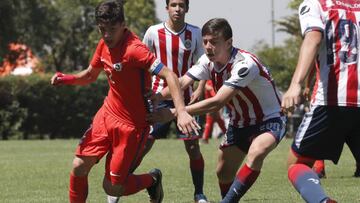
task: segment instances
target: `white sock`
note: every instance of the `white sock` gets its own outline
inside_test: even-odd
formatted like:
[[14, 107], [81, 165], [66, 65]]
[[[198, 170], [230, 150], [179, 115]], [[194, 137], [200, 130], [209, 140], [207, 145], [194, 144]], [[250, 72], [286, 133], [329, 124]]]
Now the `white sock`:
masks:
[[117, 197], [108, 195], [107, 198], [107, 203], [118, 203], [120, 198], [121, 197]]

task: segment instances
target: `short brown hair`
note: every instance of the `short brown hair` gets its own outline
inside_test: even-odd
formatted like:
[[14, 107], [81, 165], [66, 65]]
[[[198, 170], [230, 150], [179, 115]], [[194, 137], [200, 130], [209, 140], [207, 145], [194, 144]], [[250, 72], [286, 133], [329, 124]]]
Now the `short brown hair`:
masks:
[[232, 38], [232, 29], [230, 25], [226, 19], [222, 18], [215, 18], [208, 21], [203, 25], [202, 30], [202, 36], [209, 35], [214, 35], [221, 34], [225, 40]]

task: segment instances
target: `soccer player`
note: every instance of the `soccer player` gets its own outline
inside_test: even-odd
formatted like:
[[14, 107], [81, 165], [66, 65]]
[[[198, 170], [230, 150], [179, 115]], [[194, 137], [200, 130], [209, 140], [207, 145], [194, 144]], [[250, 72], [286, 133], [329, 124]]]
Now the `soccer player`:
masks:
[[[355, 159], [356, 163], [355, 168], [354, 177], [360, 177], [360, 149], [357, 144], [358, 143], [360, 142], [355, 139], [360, 139], [360, 136], [356, 136], [354, 135], [352, 136], [348, 136], [345, 141], [345, 142], [348, 146], [349, 147], [352, 154]], [[303, 93], [303, 95], [306, 101], [310, 101], [311, 96], [310, 95], [311, 84], [315, 71], [317, 67], [317, 64], [311, 68], [310, 73], [306, 76], [305, 81], [305, 85]], [[325, 164], [324, 160], [316, 160], [313, 165], [312, 168], [317, 174], [319, 178], [326, 178], [325, 165]]]
[[[358, 67], [359, 63], [359, 23], [360, 10], [358, 6], [358, 1], [312, 0], [306, 0], [299, 6], [299, 14], [301, 29], [304, 39], [301, 46], [298, 62], [289, 88], [283, 97], [282, 104], [283, 109], [290, 110], [300, 102], [301, 90], [301, 85], [312, 66], [313, 61], [316, 60], [319, 68], [316, 70], [317, 80], [315, 87], [313, 101], [309, 112], [305, 114], [303, 121], [294, 139], [288, 158], [288, 177], [293, 185], [305, 201], [310, 203], [329, 202], [335, 202], [324, 191], [316, 174], [311, 168], [315, 160], [320, 159], [332, 160], [336, 164], [340, 157], [345, 140], [350, 136], [359, 137], [360, 109], [359, 84], [360, 72]], [[357, 140], [356, 147], [360, 149], [360, 144]]]
[[[166, 0], [166, 9], [169, 16], [166, 22], [151, 26], [145, 33], [143, 41], [157, 57], [160, 61], [168, 67], [179, 77], [183, 76], [191, 66], [203, 53], [201, 34], [200, 28], [185, 22], [185, 16], [189, 9], [189, 0]], [[204, 177], [204, 160], [200, 150], [199, 141], [200, 136], [193, 136], [189, 138], [182, 133], [178, 128], [176, 132], [178, 138], [184, 140], [185, 148], [190, 160], [190, 168], [194, 189], [194, 198], [195, 202], [204, 203], [208, 201], [203, 191]], [[169, 132], [172, 121], [162, 124], [158, 123], [153, 125], [153, 129], [148, 140], [144, 153], [150, 151], [156, 139], [166, 138]], [[186, 105], [190, 102], [192, 96], [194, 101], [203, 91], [205, 81], [200, 83], [196, 92], [197, 96], [191, 95], [192, 91], [191, 87], [186, 88], [183, 93]], [[159, 92], [169, 84], [158, 76], [154, 76], [152, 86], [154, 93]], [[167, 99], [158, 105], [162, 107], [173, 107], [173, 101]]]
[[142, 150], [147, 139], [150, 128], [144, 117], [149, 109], [147, 100], [144, 96], [146, 92], [151, 86], [151, 78], [150, 73], [158, 75], [166, 80], [171, 92], [176, 109], [181, 113], [177, 116], [178, 126], [187, 134], [191, 131], [196, 129], [196, 122], [186, 111], [177, 76], [159, 61], [139, 39], [125, 26], [123, 7], [123, 2], [116, 0], [109, 0], [100, 3], [95, 10], [95, 16], [98, 28], [102, 36], [89, 66], [86, 70], [74, 75], [56, 73], [51, 80], [52, 85], [86, 85], [96, 80], [100, 72], [104, 70], [107, 76], [110, 88], [103, 105], [96, 114], [90, 127], [85, 133], [77, 147], [70, 177], [69, 197], [71, 203], [83, 203], [87, 200], [88, 188], [88, 175], [91, 168], [107, 153], [103, 188], [108, 195], [115, 196], [124, 196], [133, 194], [146, 188], [152, 201], [157, 203], [162, 202], [163, 196], [161, 170], [153, 169], [148, 173], [140, 175], [129, 173]]
[[[215, 121], [219, 126], [223, 135], [226, 133], [226, 128], [225, 123], [222, 117], [221, 116], [219, 111], [215, 111], [217, 112], [207, 113], [206, 116], [205, 128], [202, 137], [202, 143], [204, 143], [206, 144], [210, 142], [208, 141], [212, 133], [213, 128]], [[211, 80], [209, 80], [206, 82], [205, 89], [205, 99], [213, 97], [216, 93], [215, 91]]]
[[[222, 203], [238, 202], [241, 198], [256, 180], [260, 173], [264, 159], [278, 144], [285, 135], [285, 118], [281, 111], [279, 93], [276, 88], [274, 82], [267, 69], [259, 60], [256, 56], [246, 51], [233, 47], [232, 42], [232, 30], [229, 24], [225, 19], [218, 18], [207, 21], [202, 28], [203, 45], [205, 49], [205, 53], [191, 69], [180, 79], [180, 83], [183, 88], [188, 86], [197, 80], [212, 80], [214, 87], [217, 92], [215, 96], [187, 106], [186, 109], [190, 114], [195, 115], [216, 111], [226, 105], [230, 111], [230, 121], [226, 135], [219, 149], [219, 155], [217, 167], [217, 174], [222, 197]], [[165, 121], [176, 114], [176, 110], [161, 109], [153, 114], [148, 115], [148, 121]], [[160, 100], [166, 98], [168, 94], [168, 89], [164, 89], [161, 93], [153, 96], [153, 100]], [[239, 168], [247, 154], [246, 163], [239, 170]]]

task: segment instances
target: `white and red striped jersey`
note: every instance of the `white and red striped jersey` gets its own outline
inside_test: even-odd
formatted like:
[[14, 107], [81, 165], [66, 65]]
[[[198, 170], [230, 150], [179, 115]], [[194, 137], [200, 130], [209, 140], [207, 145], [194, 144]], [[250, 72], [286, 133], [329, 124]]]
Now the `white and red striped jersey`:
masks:
[[323, 33], [323, 39], [318, 54], [317, 60], [318, 64], [317, 68], [316, 81], [312, 98], [312, 104], [316, 105], [320, 105], [356, 107], [360, 107], [360, 100], [359, 95], [360, 91], [359, 76], [360, 78], [359, 63], [359, 47], [360, 31], [359, 27], [360, 19], [360, 2], [355, 0], [304, 0], [299, 9], [299, 15], [302, 33], [305, 36], [307, 32], [314, 30], [319, 31]]
[[217, 91], [224, 85], [238, 89], [238, 94], [231, 99], [226, 106], [230, 109], [230, 124], [238, 128], [254, 125], [271, 118], [282, 116], [280, 105], [280, 95], [267, 68], [260, 63], [256, 56], [246, 51], [235, 48], [233, 48], [229, 62], [224, 66], [220, 68], [216, 67], [214, 63], [210, 61], [206, 55], [204, 54], [192, 68], [188, 71], [187, 75], [195, 80], [212, 80], [215, 91]]
[[[143, 41], [163, 64], [173, 71], [179, 77], [183, 76], [188, 70], [198, 59], [204, 52], [202, 44], [202, 39], [201, 32], [200, 28], [186, 23], [184, 27], [180, 32], [176, 33], [174, 32], [166, 26], [166, 23], [161, 23], [156, 25], [151, 26], [146, 32], [144, 36]], [[154, 75], [152, 86], [154, 92], [160, 92], [163, 88], [167, 86], [166, 82], [159, 77]], [[190, 88], [184, 91], [184, 98], [187, 103], [190, 99], [190, 95], [193, 91]]]

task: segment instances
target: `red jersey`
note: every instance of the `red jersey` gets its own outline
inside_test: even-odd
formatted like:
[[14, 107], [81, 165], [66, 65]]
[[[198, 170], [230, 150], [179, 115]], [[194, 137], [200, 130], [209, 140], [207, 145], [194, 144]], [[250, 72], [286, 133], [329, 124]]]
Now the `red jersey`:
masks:
[[103, 39], [100, 40], [94, 55], [91, 61], [91, 66], [95, 68], [103, 68], [108, 78], [108, 81], [110, 88], [104, 102], [106, 109], [113, 115], [125, 123], [134, 126], [143, 127], [149, 125], [145, 120], [147, 102], [144, 96], [145, 92], [151, 89], [151, 73], [155, 74], [159, 73], [163, 66], [163, 65], [149, 50], [139, 39], [136, 35], [129, 31], [125, 31], [124, 39], [114, 48], [110, 48], [104, 43]]

